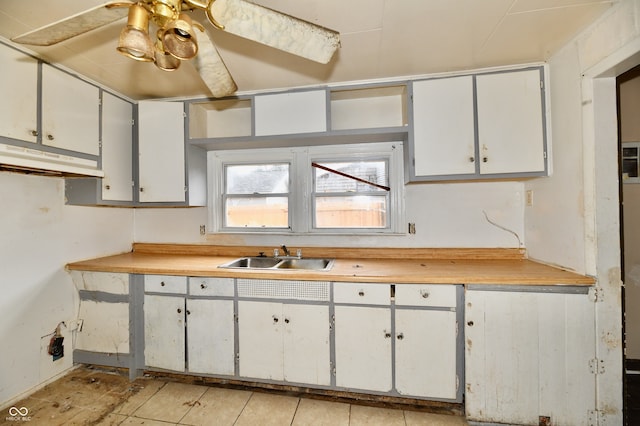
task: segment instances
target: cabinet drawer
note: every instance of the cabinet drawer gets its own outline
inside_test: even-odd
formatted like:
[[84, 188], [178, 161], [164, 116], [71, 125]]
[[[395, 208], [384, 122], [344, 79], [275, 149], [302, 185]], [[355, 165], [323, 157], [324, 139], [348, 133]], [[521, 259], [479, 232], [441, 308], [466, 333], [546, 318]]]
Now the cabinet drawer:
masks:
[[390, 284], [354, 283], [334, 283], [334, 299], [335, 303], [348, 303], [361, 304], [384, 305], [390, 304]]
[[456, 307], [456, 287], [453, 285], [434, 285], [412, 284], [401, 284], [396, 285], [395, 296], [395, 305], [414, 306], [445, 307]]
[[182, 294], [186, 294], [187, 284], [187, 277], [181, 276], [148, 275], [145, 275], [145, 292], [175, 293]]
[[197, 296], [223, 296], [234, 297], [234, 278], [228, 278], [198, 277], [189, 277], [189, 294]]

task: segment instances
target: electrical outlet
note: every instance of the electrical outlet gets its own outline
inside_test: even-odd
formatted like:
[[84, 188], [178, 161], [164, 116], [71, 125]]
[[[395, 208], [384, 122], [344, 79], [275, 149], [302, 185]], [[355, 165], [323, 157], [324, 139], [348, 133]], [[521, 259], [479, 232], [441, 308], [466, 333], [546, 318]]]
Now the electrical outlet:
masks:
[[49, 355], [52, 355], [54, 361], [58, 360], [64, 356], [64, 347], [63, 343], [64, 337], [60, 336], [55, 336], [51, 338], [49, 345], [48, 350]]
[[416, 234], [416, 230], [415, 223], [409, 223], [408, 226], [408, 233], [411, 234]]
[[200, 235], [205, 235], [206, 233], [206, 226], [204, 225], [200, 225]]
[[531, 206], [533, 206], [533, 190], [527, 190], [526, 193], [526, 205], [530, 207]]

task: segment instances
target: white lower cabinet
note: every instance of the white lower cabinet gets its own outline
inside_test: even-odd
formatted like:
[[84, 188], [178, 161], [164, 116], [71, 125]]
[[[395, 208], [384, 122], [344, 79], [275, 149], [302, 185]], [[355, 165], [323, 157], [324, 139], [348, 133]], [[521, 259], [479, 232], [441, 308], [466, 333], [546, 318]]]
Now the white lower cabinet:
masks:
[[336, 386], [357, 390], [366, 390], [382, 392], [390, 392], [392, 388], [392, 356], [391, 311], [389, 307], [335, 306], [335, 328]]
[[185, 298], [181, 296], [151, 295], [144, 295], [144, 338], [145, 346], [144, 353], [146, 366], [176, 371], [185, 371]]
[[329, 308], [325, 305], [296, 304], [262, 301], [242, 301], [238, 302], [239, 354], [239, 374], [243, 377], [319, 385], [330, 385], [330, 349]]
[[[375, 284], [334, 283], [335, 315], [335, 344], [336, 386], [344, 388], [380, 392], [393, 392], [405, 396], [451, 400], [458, 400], [458, 350], [456, 285]], [[392, 309], [392, 287], [394, 291], [394, 309]]]
[[[144, 318], [145, 366], [175, 371], [187, 371], [193, 373], [223, 375], [233, 375], [235, 371], [234, 328], [234, 300], [205, 298], [191, 298], [177, 294], [155, 294], [156, 293], [186, 293], [186, 277], [145, 276], [145, 291], [155, 293], [144, 295]], [[233, 295], [233, 280], [223, 279], [200, 279], [190, 282], [190, 295], [194, 295], [196, 284], [201, 294], [211, 293], [217, 287], [225, 290], [230, 288]]]
[[591, 417], [596, 413], [596, 376], [601, 373], [595, 354], [596, 337], [592, 325], [595, 320], [595, 306], [587, 294], [541, 293], [527, 292], [467, 290], [465, 297], [465, 406], [468, 420], [505, 424], [542, 424], [542, 418], [549, 418], [545, 424], [569, 425], [582, 425], [593, 424]]
[[443, 399], [456, 399], [458, 385], [456, 365], [456, 313], [452, 311], [400, 309], [396, 309], [395, 316], [395, 371], [396, 389], [400, 395], [415, 396], [424, 396]]

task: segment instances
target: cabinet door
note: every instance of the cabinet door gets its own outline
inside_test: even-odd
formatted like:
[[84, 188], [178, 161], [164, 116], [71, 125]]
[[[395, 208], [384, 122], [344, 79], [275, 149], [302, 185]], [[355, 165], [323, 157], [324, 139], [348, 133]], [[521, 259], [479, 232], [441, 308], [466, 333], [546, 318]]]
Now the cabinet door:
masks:
[[99, 89], [94, 86], [53, 67], [43, 64], [42, 73], [42, 143], [47, 146], [99, 156], [99, 101]]
[[390, 308], [384, 308], [342, 306], [335, 306], [335, 352], [336, 386], [348, 388], [384, 392], [388, 392], [392, 389], [391, 362], [391, 325]]
[[38, 75], [37, 60], [5, 45], [0, 44], [0, 62], [2, 66], [0, 73], [0, 92], [2, 96], [0, 100], [0, 136], [12, 138], [35, 143], [37, 139], [37, 97]]
[[144, 295], [144, 316], [145, 366], [177, 371], [184, 371], [185, 367], [185, 301], [184, 297], [151, 295]]
[[132, 104], [106, 92], [103, 92], [102, 103], [102, 169], [105, 175], [102, 181], [102, 200], [133, 201], [132, 149], [133, 135], [132, 120], [133, 108]]
[[326, 100], [327, 94], [323, 89], [314, 91], [309, 91], [260, 95], [255, 96], [254, 102], [255, 108], [255, 136], [319, 132], [325, 132], [327, 128], [327, 111]]
[[234, 329], [234, 323], [233, 300], [187, 299], [187, 340], [188, 370], [193, 373], [233, 375], [235, 370]]
[[183, 103], [179, 102], [144, 101], [138, 104], [139, 135], [139, 156], [138, 160], [139, 174], [139, 202], [186, 202], [185, 188], [186, 183], [185, 170], [184, 121]]
[[465, 404], [468, 420], [513, 424], [537, 424], [540, 416], [550, 416], [554, 424], [590, 424], [589, 412], [596, 409], [595, 404], [596, 375], [588, 368], [595, 355], [596, 337], [592, 325], [595, 320], [595, 307], [586, 294], [528, 293], [472, 290], [465, 293]]
[[480, 75], [476, 76], [477, 92], [478, 133], [480, 153], [480, 174], [494, 174], [528, 172], [541, 172], [545, 170], [544, 136], [543, 121], [541, 75], [539, 68], [531, 70]]
[[452, 311], [430, 310], [419, 310], [397, 309], [395, 313], [396, 324], [395, 329], [395, 371], [396, 389], [400, 394], [407, 395], [449, 399], [455, 399], [457, 395], [456, 348], [456, 313]]
[[413, 144], [415, 177], [425, 176], [475, 174], [476, 163], [475, 144], [473, 84], [473, 76], [456, 77], [413, 82], [413, 119], [414, 133]]
[[327, 306], [285, 304], [283, 308], [284, 370], [284, 380], [290, 382], [323, 385], [330, 385], [330, 355], [329, 310]]
[[262, 302], [240, 301], [238, 305], [239, 351], [239, 376], [282, 381], [284, 379], [283, 368], [282, 305], [278, 303]]

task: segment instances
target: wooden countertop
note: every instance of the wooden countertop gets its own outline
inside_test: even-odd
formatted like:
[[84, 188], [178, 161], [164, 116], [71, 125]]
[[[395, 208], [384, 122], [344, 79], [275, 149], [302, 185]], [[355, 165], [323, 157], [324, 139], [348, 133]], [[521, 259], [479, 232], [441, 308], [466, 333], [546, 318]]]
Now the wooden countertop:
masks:
[[239, 257], [256, 255], [261, 251], [269, 254], [269, 248], [251, 247], [234, 247], [156, 244], [134, 244], [134, 250], [128, 253], [67, 264], [69, 270], [195, 276], [325, 281], [454, 284], [568, 285], [591, 286], [595, 282], [593, 278], [525, 259], [523, 251], [512, 249], [335, 249], [303, 248], [303, 257], [321, 257], [336, 258], [333, 267], [328, 271], [290, 270], [250, 270], [217, 268], [218, 266]]

